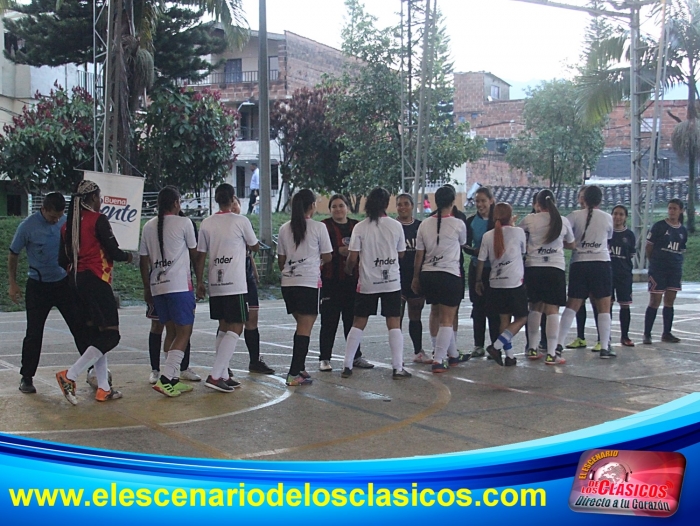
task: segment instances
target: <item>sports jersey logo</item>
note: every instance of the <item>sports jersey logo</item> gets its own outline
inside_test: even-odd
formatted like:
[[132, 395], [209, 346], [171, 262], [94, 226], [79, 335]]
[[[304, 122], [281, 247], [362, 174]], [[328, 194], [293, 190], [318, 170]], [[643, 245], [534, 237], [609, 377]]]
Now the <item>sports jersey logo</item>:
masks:
[[222, 265], [231, 263], [232, 259], [232, 257], [231, 257], [221, 256], [223, 257], [215, 258], [214, 263], [214, 265]]
[[374, 262], [376, 268], [377, 267], [385, 265], [392, 265], [396, 263], [396, 259], [394, 258], [388, 258], [384, 259], [376, 258]]
[[217, 283], [222, 283], [223, 281], [224, 275], [224, 271], [223, 269], [219, 269], [218, 271], [217, 269]]
[[618, 257], [622, 255], [622, 247], [614, 246], [610, 246], [612, 247], [609, 247], [610, 254], [614, 256], [618, 256]]
[[387, 269], [383, 270], [382, 271], [382, 279], [386, 281], [387, 280], [389, 279], [389, 270], [385, 270]]
[[678, 252], [680, 251], [680, 243], [678, 242], [669, 242], [667, 249], [671, 251]]
[[409, 251], [415, 251], [416, 249], [416, 240], [415, 238], [413, 239], [407, 239], [405, 240], [406, 250]]
[[428, 260], [428, 264], [430, 264], [433, 266], [437, 266], [438, 262], [445, 258], [443, 257], [445, 256], [434, 256], [429, 262]]
[[557, 253], [558, 250], [555, 248], [548, 248], [540, 247], [537, 252], [539, 255], [552, 254]]
[[584, 248], [596, 248], [596, 249], [601, 247], [601, 243], [591, 242], [587, 242], [583, 241], [585, 242], [581, 242], [581, 247]]
[[166, 268], [172, 265], [173, 261], [171, 260], [164, 259], [160, 260], [156, 260], [154, 264], [154, 268]]

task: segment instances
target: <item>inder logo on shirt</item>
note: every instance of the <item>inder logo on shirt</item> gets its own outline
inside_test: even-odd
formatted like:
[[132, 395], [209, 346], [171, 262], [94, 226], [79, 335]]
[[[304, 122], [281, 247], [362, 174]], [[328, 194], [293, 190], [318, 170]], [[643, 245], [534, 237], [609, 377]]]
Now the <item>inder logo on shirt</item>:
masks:
[[386, 265], [392, 265], [396, 263], [396, 259], [394, 258], [385, 258], [387, 259], [376, 258], [374, 262], [375, 266], [376, 267], [380, 267]]

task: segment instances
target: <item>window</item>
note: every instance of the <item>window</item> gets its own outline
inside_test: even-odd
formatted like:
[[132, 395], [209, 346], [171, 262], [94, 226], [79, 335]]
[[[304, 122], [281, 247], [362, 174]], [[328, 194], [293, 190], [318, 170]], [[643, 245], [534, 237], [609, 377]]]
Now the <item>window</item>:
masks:
[[279, 70], [279, 61], [278, 56], [270, 56], [269, 58], [269, 62], [268, 66], [270, 72]]
[[242, 82], [242, 59], [238, 58], [239, 59], [230, 59], [226, 61], [225, 68], [225, 83], [238, 83]]
[[491, 85], [490, 90], [490, 95], [492, 99], [496, 100], [500, 99], [500, 87], [496, 85]]

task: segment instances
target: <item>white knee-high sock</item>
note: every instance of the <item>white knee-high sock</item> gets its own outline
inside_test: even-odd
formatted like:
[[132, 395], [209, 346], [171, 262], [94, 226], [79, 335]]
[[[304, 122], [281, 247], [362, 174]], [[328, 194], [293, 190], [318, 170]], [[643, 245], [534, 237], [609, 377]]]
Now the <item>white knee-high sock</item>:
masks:
[[456, 342], [456, 337], [457, 331], [453, 331], [450, 343], [447, 349], [447, 353], [448, 357], [450, 357], [454, 358], [459, 356], [459, 353], [457, 349]]
[[530, 311], [528, 315], [527, 322], [527, 332], [529, 344], [530, 349], [537, 349], [539, 340], [541, 318], [542, 314], [536, 311]]
[[161, 366], [161, 375], [164, 376], [167, 380], [171, 380], [174, 378], [179, 377], [180, 366], [184, 356], [184, 351], [180, 350], [171, 349], [167, 354], [165, 362]]
[[403, 356], [404, 338], [401, 329], [390, 329], [388, 333], [389, 344], [392, 357], [392, 367], [398, 371], [403, 370]]
[[438, 331], [436, 339], [436, 346], [434, 360], [437, 362], [441, 362], [445, 360], [447, 356], [447, 352], [451, 341], [454, 335], [453, 331], [451, 327], [445, 327], [441, 326]]
[[598, 329], [600, 338], [601, 348], [604, 349], [608, 349], [610, 345], [611, 325], [611, 316], [609, 312], [603, 313], [599, 312], [597, 317], [598, 325]]
[[223, 331], [219, 330], [217, 333], [214, 348], [215, 352], [218, 352], [219, 347], [226, 333], [227, 332]]
[[67, 375], [68, 379], [75, 381], [77, 378], [91, 366], [95, 364], [99, 359], [103, 357], [103, 354], [100, 350], [93, 346], [89, 346], [84, 353], [68, 370]]
[[566, 307], [561, 316], [558, 335], [557, 342], [564, 342], [566, 338], [568, 332], [573, 322], [576, 317], [576, 313], [573, 309]]
[[547, 346], [547, 351], [550, 356], [555, 356], [556, 352], [556, 348], [558, 344], [558, 339], [560, 323], [560, 319], [559, 314], [553, 314], [547, 315], [546, 324]]
[[436, 342], [437, 336], [432, 336], [432, 334], [430, 338], [431, 340], [433, 355], [435, 352]]
[[230, 361], [235, 351], [237, 343], [239, 339], [239, 335], [231, 331], [227, 331], [222, 338], [217, 351], [214, 364], [211, 371], [212, 378], [217, 379], [222, 378], [227, 379], [229, 378], [228, 369]]
[[347, 368], [352, 369], [354, 359], [356, 352], [360, 345], [362, 338], [363, 330], [355, 327], [352, 327], [349, 332], [347, 337], [345, 354], [344, 361], [344, 367]]
[[103, 355], [94, 365], [94, 369], [96, 376], [98, 384], [98, 388], [108, 392], [112, 389], [109, 384], [107, 356]]

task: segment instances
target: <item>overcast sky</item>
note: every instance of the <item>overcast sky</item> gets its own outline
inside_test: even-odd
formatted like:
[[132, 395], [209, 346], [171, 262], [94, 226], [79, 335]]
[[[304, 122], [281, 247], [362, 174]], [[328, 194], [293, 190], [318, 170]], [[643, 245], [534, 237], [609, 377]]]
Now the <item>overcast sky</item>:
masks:
[[[591, 18], [589, 14], [507, 0], [437, 0], [438, 6], [445, 16], [456, 72], [487, 70], [514, 85], [512, 98], [522, 98], [522, 88], [529, 84], [534, 85], [540, 81], [569, 76], [567, 66], [576, 64], [581, 53], [585, 30]], [[341, 45], [340, 33], [345, 19], [345, 8], [343, 0], [267, 0], [268, 31], [281, 32], [288, 30], [337, 48]], [[378, 26], [383, 27], [399, 23], [400, 0], [365, 0], [367, 11], [378, 17]], [[258, 29], [258, 0], [241, 0], [251, 29]], [[558, 0], [571, 5], [586, 5], [586, 0]], [[649, 23], [646, 28], [656, 34], [654, 27]]]

